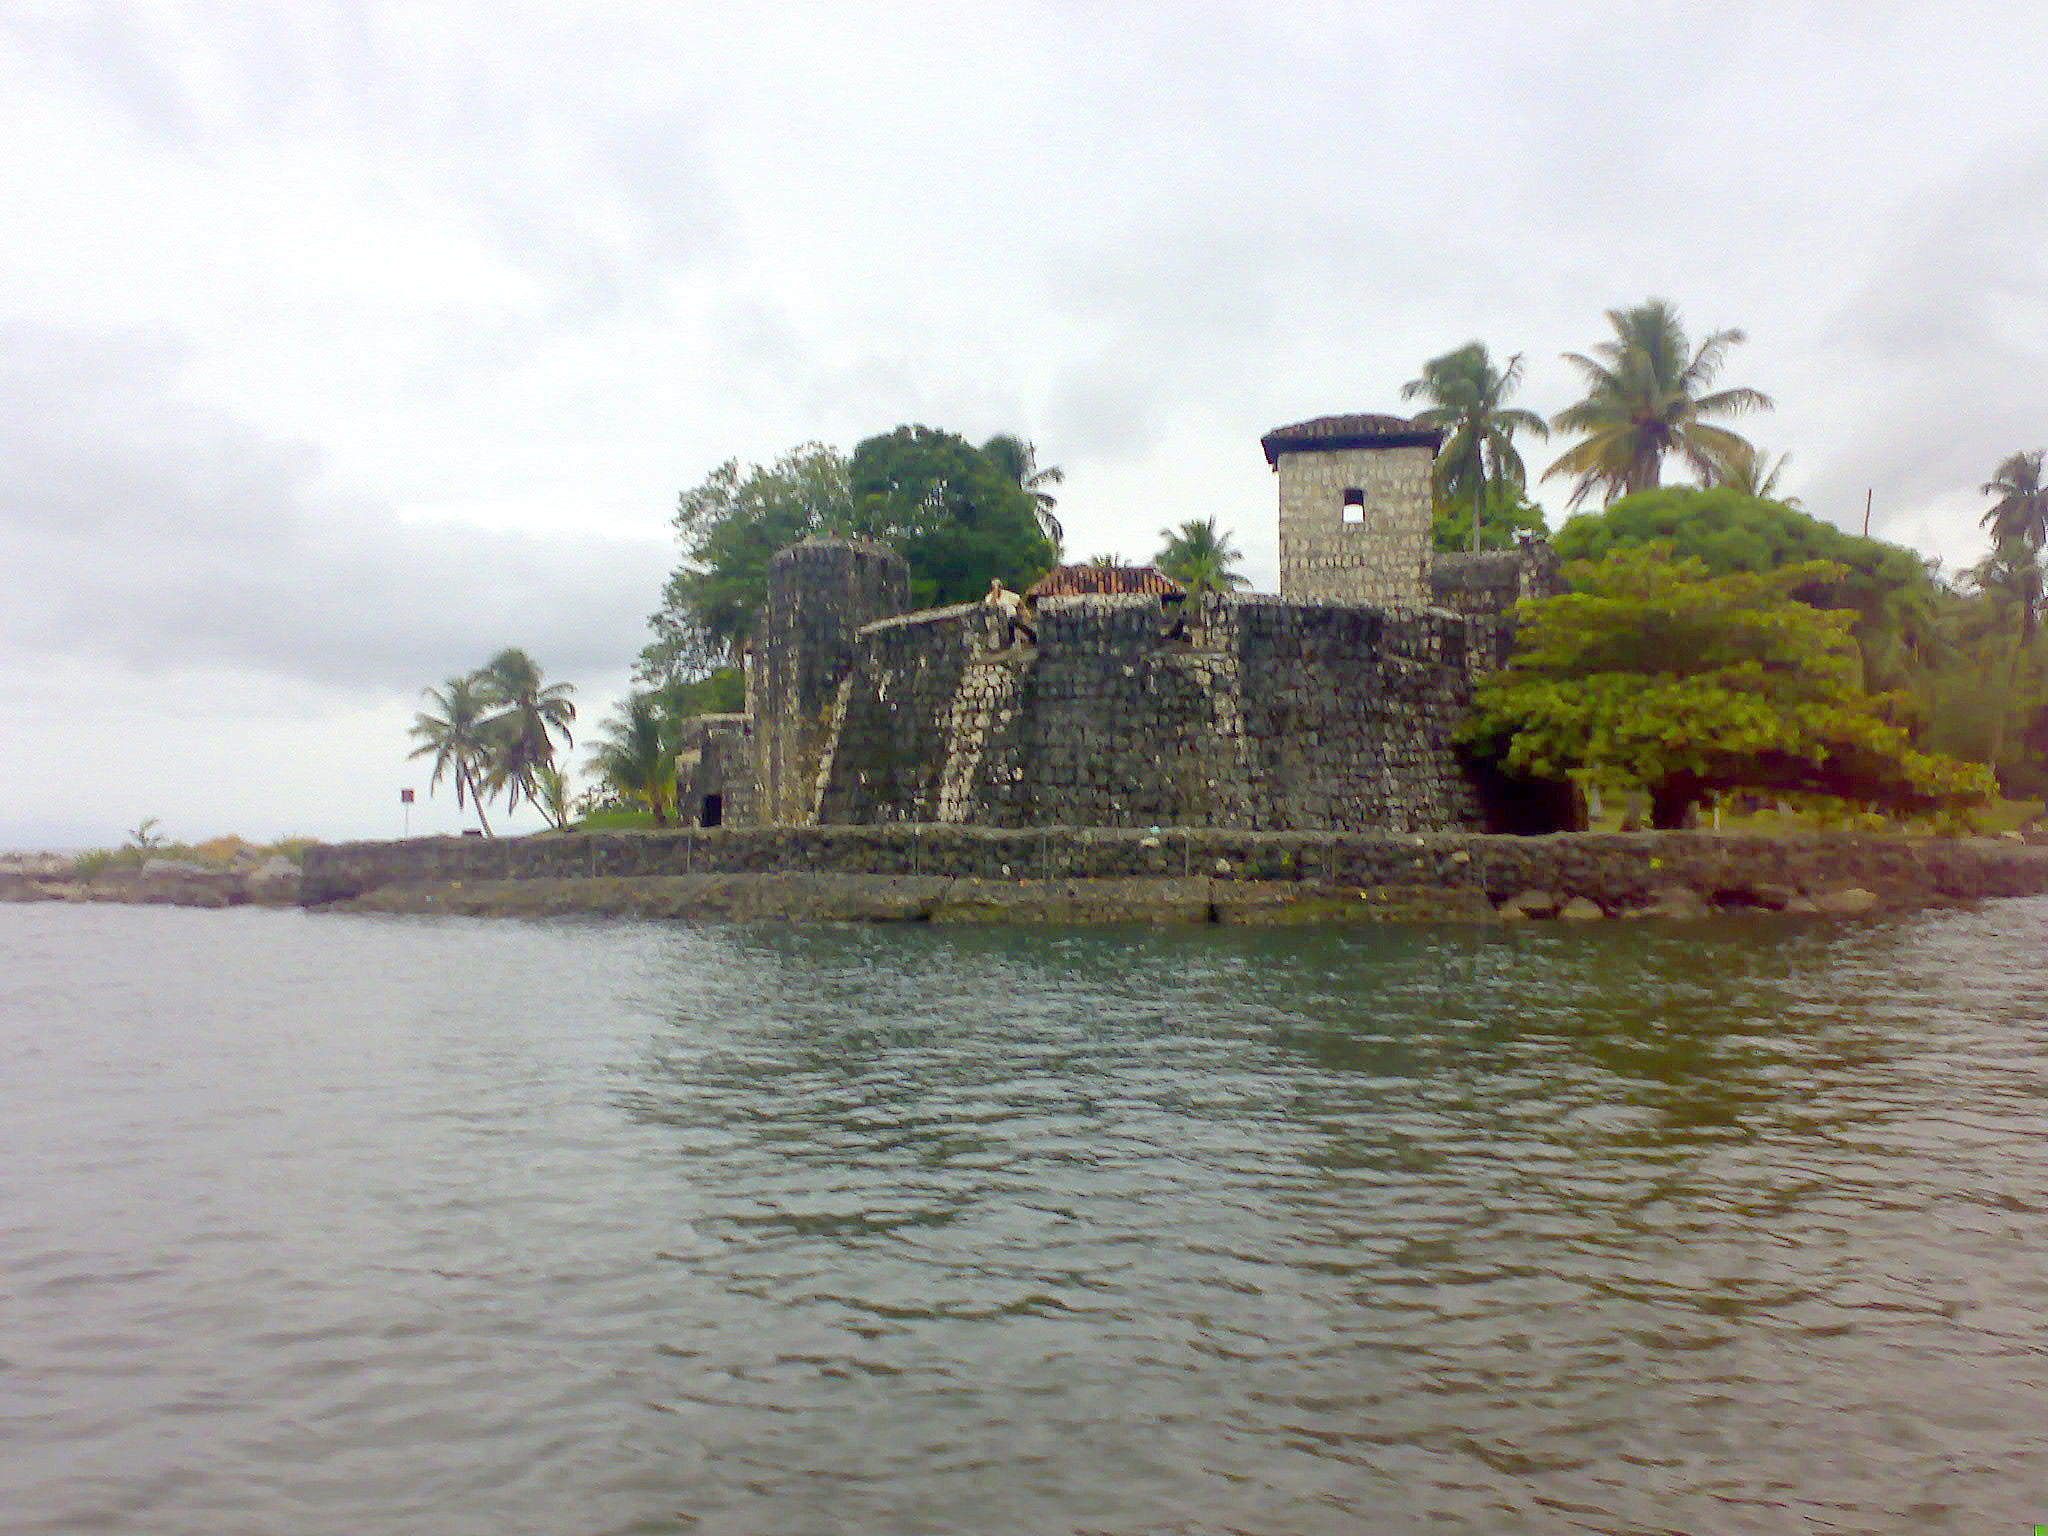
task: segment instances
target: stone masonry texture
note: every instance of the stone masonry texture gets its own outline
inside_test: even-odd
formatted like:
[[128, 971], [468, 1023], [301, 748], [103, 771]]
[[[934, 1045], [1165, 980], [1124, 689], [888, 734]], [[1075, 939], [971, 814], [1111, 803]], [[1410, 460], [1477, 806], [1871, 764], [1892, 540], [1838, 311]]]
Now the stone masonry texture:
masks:
[[[1001, 828], [919, 825], [694, 829], [510, 838], [447, 838], [318, 846], [306, 854], [299, 900], [310, 907], [353, 900], [380, 889], [512, 881], [593, 881], [717, 875], [788, 876], [799, 893], [803, 876], [972, 880], [1014, 886], [1017, 882], [1207, 880], [1214, 905], [1235, 905], [1228, 892], [1242, 889], [1246, 900], [1340, 898], [1368, 905], [1425, 891], [1451, 898], [1447, 910], [1486, 911], [1528, 891], [1593, 901], [1611, 913], [1650, 907], [1676, 884], [1720, 904], [1780, 906], [1784, 892], [1861, 887], [1890, 907], [2048, 892], [2048, 850], [2000, 839], [1920, 840], [1839, 835], [1787, 838], [1678, 832], [1521, 837], [1451, 834], [1435, 836], [1248, 832], [1226, 829]], [[783, 915], [803, 911], [793, 894]], [[1100, 915], [1118, 915], [1112, 896]]]
[[754, 819], [770, 824], [814, 819], [818, 768], [828, 747], [830, 721], [856, 629], [872, 620], [902, 612], [908, 605], [908, 568], [900, 555], [884, 546], [860, 540], [813, 538], [780, 551], [769, 564], [767, 599], [753, 643], [748, 692], [755, 771]]
[[1013, 644], [995, 610], [974, 604], [874, 623], [857, 633], [832, 724], [815, 819], [823, 824], [926, 822], [1010, 827], [1050, 825], [1430, 830], [1481, 825], [1481, 811], [1452, 737], [1469, 701], [1468, 623], [1450, 613], [1211, 596], [1180, 610], [1143, 594], [1045, 599], [1036, 610], [1036, 644]]
[[[1279, 495], [1280, 588], [1282, 597], [1304, 601], [1420, 606], [1430, 601], [1428, 586], [1432, 516], [1431, 475], [1435, 451], [1423, 446], [1302, 449], [1280, 452], [1275, 463]], [[1357, 522], [1345, 522], [1346, 491], [1358, 491], [1363, 497], [1363, 517]]]

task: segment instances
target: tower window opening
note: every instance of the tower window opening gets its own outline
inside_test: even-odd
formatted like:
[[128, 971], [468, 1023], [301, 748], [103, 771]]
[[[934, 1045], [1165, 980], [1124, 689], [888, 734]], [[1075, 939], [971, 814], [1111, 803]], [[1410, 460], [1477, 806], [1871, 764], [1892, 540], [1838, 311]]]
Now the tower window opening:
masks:
[[1342, 522], [1348, 525], [1362, 525], [1365, 520], [1365, 497], [1362, 489], [1354, 487], [1343, 491]]

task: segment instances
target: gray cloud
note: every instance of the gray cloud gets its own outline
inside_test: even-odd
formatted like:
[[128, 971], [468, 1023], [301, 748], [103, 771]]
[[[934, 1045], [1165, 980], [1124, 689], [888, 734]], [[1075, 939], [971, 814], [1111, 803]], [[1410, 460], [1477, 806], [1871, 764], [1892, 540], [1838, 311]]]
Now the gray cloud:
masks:
[[406, 692], [477, 663], [501, 645], [523, 644], [555, 675], [613, 671], [637, 649], [672, 553], [658, 540], [531, 534], [447, 524], [407, 524], [387, 509], [325, 487], [316, 450], [270, 440], [181, 393], [179, 349], [157, 337], [87, 335], [17, 326], [0, 328], [0, 566], [9, 571], [9, 599], [0, 613], [0, 641], [20, 652], [95, 657], [144, 671], [199, 665], [266, 671], [338, 689]]
[[2032, 142], [2000, 151], [1933, 195], [1915, 201], [1891, 233], [1866, 287], [1834, 316], [1821, 337], [1827, 362], [1840, 373], [1830, 384], [1846, 397], [1848, 424], [1814, 487], [1816, 501], [1860, 504], [1865, 486], [1878, 489], [1880, 532], [1890, 513], [1909, 513], [1920, 503], [1959, 491], [1973, 493], [2008, 453], [2048, 445], [2048, 165], [2048, 153]]
[[0, 34], [38, 62], [67, 75], [139, 136], [198, 160], [254, 143], [285, 144], [352, 164], [393, 208], [456, 209], [502, 259], [545, 283], [554, 324], [562, 324], [657, 294], [664, 277], [721, 248], [732, 216], [706, 159], [702, 113], [659, 65], [643, 19], [624, 12], [580, 18], [561, 11], [522, 16], [504, 5], [382, 3], [378, 0], [296, 0], [287, 6], [259, 3], [141, 7], [0, 8]]

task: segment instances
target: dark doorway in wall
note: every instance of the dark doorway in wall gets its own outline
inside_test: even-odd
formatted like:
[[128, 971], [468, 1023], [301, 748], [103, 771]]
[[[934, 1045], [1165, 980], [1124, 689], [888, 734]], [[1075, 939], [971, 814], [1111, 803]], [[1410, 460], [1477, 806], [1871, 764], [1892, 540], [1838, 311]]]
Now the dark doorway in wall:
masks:
[[1357, 488], [1347, 488], [1343, 494], [1342, 520], [1345, 524], [1358, 525], [1365, 521], [1365, 501], [1363, 489]]
[[722, 794], [710, 794], [703, 797], [699, 825], [706, 828], [719, 826], [722, 822]]

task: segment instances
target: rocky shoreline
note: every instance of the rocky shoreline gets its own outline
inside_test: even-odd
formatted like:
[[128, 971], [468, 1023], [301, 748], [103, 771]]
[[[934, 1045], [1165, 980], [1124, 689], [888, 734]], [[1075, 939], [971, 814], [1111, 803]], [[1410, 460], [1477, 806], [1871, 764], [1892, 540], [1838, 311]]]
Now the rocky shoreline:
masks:
[[82, 879], [66, 859], [0, 865], [0, 901], [111, 902], [207, 907], [299, 905], [335, 911], [514, 916], [577, 914], [713, 920], [1246, 924], [1692, 920], [1736, 912], [1839, 918], [2048, 891], [2048, 848], [2016, 839], [1774, 838], [1697, 833], [1567, 834], [1537, 838], [1255, 834], [1178, 829], [998, 829], [905, 826], [696, 830], [325, 845], [308, 850], [304, 870], [281, 857], [226, 869], [164, 858]]
[[87, 878], [76, 875], [71, 859], [17, 859], [12, 867], [0, 867], [0, 902], [124, 903], [218, 908], [243, 905], [286, 907], [300, 905], [301, 873], [298, 865], [281, 856], [255, 864], [222, 869], [181, 860], [151, 859], [137, 868], [106, 870]]

